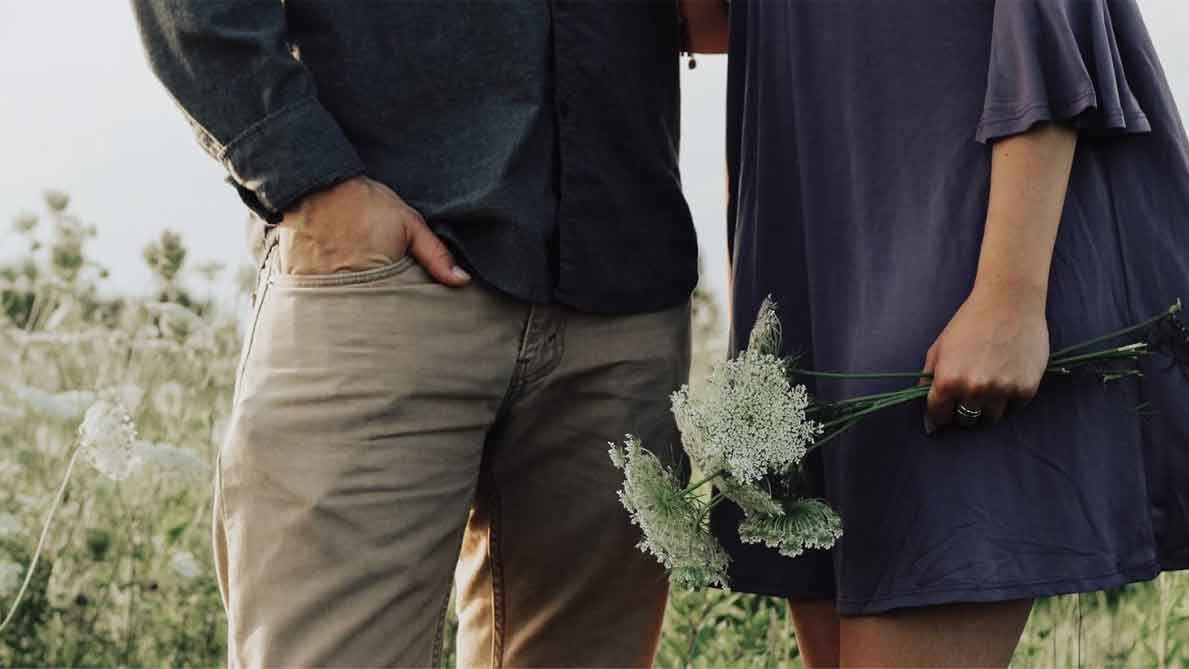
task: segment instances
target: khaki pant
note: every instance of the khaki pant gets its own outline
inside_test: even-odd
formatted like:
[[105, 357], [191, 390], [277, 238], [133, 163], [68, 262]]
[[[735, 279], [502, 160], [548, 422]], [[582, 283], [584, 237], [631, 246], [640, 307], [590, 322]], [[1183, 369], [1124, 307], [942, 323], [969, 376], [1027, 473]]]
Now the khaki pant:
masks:
[[652, 662], [668, 587], [661, 567], [634, 547], [640, 537], [616, 498], [622, 477], [609, 461], [606, 443], [632, 431], [654, 449], [677, 448], [678, 438], [668, 410], [668, 394], [687, 378], [689, 359], [689, 305], [643, 315], [610, 317], [515, 302], [478, 285], [456, 290], [439, 285], [410, 258], [377, 270], [321, 276], [280, 275], [275, 244], [268, 245], [240, 366], [232, 419], [217, 469], [213, 535], [220, 588], [228, 616], [229, 666], [426, 666], [438, 664], [452, 573], [457, 593], [459, 666], [645, 666]]

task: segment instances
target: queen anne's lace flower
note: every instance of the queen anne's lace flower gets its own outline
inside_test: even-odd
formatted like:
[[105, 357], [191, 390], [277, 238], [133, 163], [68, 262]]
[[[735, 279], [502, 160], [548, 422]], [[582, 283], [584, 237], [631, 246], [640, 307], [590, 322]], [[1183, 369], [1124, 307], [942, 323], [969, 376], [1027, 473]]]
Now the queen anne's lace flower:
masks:
[[739, 537], [745, 543], [762, 543], [770, 548], [776, 548], [783, 556], [796, 557], [810, 549], [830, 549], [842, 534], [841, 519], [825, 502], [814, 499], [800, 499], [785, 502], [782, 515], [759, 514], [750, 515], [739, 525]]
[[18, 563], [6, 561], [7, 562], [0, 562], [0, 602], [15, 594], [20, 587], [24, 571], [24, 567]]
[[64, 421], [75, 421], [82, 417], [87, 410], [95, 401], [96, 397], [95, 393], [88, 391], [68, 391], [57, 393], [52, 393], [26, 385], [13, 384], [9, 386], [10, 391], [27, 406], [34, 411], [49, 417]]
[[145, 393], [144, 389], [140, 386], [132, 384], [124, 384], [105, 388], [99, 393], [99, 397], [121, 405], [131, 412], [135, 412], [143, 401]]
[[24, 526], [17, 517], [9, 513], [0, 513], [0, 538], [5, 537], [10, 537], [24, 533]]
[[782, 326], [776, 311], [776, 306], [771, 297], [767, 297], [762, 303], [749, 338], [747, 350], [755, 353], [779, 356], [782, 348]]
[[202, 479], [211, 468], [194, 450], [165, 443], [157, 443], [146, 441], [136, 441], [132, 448], [133, 457], [136, 462], [167, 476], [193, 480]]
[[147, 311], [158, 318], [157, 324], [163, 336], [171, 337], [178, 341], [183, 341], [192, 333], [204, 327], [201, 317], [191, 310], [184, 306], [173, 302], [155, 302], [144, 305]]
[[760, 485], [763, 481], [756, 483], [739, 483], [727, 474], [715, 480], [715, 484], [718, 491], [737, 505], [748, 515], [755, 514], [781, 515], [785, 512], [779, 501]]
[[188, 580], [198, 577], [202, 572], [202, 568], [193, 554], [187, 551], [181, 551], [175, 553], [171, 556], [170, 565], [173, 571], [183, 579]]
[[158, 386], [153, 392], [151, 396], [152, 405], [157, 413], [164, 417], [176, 417], [181, 413], [185, 405], [185, 390], [181, 384], [173, 381], [169, 381]]
[[88, 409], [79, 428], [81, 457], [110, 479], [118, 481], [126, 478], [136, 467], [139, 463], [133, 451], [133, 445], [136, 439], [136, 431], [132, 420], [127, 411], [121, 406], [106, 400], [99, 400]]
[[610, 455], [614, 465], [624, 471], [626, 480], [618, 496], [630, 515], [632, 523], [640, 527], [644, 536], [638, 547], [653, 556], [668, 569], [674, 582], [686, 588], [700, 588], [715, 584], [725, 587], [728, 556], [703, 523], [702, 511], [687, 497], [673, 472], [665, 468], [654, 454], [642, 449], [638, 439], [628, 434], [624, 445], [611, 444]]
[[694, 462], [705, 472], [723, 471], [741, 483], [755, 482], [769, 474], [780, 473], [799, 463], [822, 428], [820, 424], [808, 419], [806, 413], [810, 400], [804, 386], [790, 386], [784, 362], [772, 354], [749, 351], [716, 366], [704, 384], [693, 392], [686, 385], [672, 395], [672, 409], [677, 421], [685, 448]]

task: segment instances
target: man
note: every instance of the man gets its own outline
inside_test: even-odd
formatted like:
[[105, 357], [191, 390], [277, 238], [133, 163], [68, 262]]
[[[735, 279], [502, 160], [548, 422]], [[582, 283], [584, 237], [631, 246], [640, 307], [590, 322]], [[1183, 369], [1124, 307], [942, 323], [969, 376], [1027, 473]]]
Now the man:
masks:
[[459, 666], [649, 665], [658, 636], [668, 586], [661, 568], [633, 547], [638, 538], [615, 497], [620, 480], [607, 455], [607, 444], [632, 431], [655, 449], [678, 444], [666, 398], [689, 374], [689, 296], [696, 280], [696, 243], [677, 168], [680, 28], [677, 2], [446, 2], [282, 0], [133, 0], [150, 63], [245, 202], [270, 228], [239, 372], [233, 417], [217, 470], [213, 536], [219, 583], [229, 619], [229, 663], [234, 666], [423, 665], [437, 663], [452, 571], [457, 593]]

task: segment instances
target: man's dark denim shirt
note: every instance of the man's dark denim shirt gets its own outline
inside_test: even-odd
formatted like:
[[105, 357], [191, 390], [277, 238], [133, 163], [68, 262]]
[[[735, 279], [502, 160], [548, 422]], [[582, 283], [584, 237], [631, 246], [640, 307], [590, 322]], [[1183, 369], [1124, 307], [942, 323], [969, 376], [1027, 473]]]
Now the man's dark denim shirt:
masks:
[[687, 299], [697, 279], [697, 245], [678, 170], [680, 29], [676, 1], [525, 0], [496, 2], [360, 0], [132, 0], [151, 66], [195, 127], [201, 145], [223, 165], [246, 204], [265, 220], [279, 220], [280, 213], [306, 193], [362, 173], [387, 185], [419, 211], [479, 279], [516, 298], [537, 303], [560, 302], [587, 311], [612, 314], [639, 313], [676, 305]]

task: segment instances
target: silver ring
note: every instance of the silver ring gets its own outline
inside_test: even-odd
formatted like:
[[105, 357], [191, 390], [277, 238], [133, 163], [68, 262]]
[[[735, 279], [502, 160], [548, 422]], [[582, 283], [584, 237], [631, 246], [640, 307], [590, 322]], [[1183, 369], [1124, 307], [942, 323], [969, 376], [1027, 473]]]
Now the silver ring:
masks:
[[957, 406], [956, 413], [959, 424], [964, 427], [970, 427], [976, 424], [983, 414], [982, 409], [972, 409], [967, 407], [963, 404], [959, 403]]

